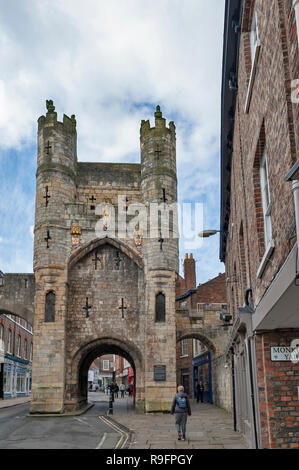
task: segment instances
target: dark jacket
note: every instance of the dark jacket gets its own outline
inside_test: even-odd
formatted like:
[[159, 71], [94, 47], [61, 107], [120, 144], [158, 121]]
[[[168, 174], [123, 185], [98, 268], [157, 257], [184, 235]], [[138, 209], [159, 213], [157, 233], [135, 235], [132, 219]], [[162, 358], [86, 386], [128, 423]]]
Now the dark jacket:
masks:
[[198, 392], [203, 392], [204, 390], [204, 386], [203, 384], [199, 384], [199, 382], [196, 386], [196, 390], [198, 394]]
[[[189, 400], [187, 394], [184, 392], [178, 392], [174, 397], [172, 404], [171, 410], [171, 414], [178, 413], [188, 413], [189, 416], [191, 416], [191, 409]], [[178, 403], [178, 399], [179, 397], [183, 397], [186, 398], [187, 406], [186, 408], [179, 408]]]

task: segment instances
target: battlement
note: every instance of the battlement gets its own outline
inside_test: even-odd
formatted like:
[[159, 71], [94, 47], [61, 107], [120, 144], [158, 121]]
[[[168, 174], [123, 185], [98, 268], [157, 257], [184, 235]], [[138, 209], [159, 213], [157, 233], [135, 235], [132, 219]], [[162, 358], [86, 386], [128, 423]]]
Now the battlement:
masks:
[[148, 120], [142, 120], [141, 123], [140, 132], [140, 136], [143, 137], [147, 135], [152, 133], [155, 134], [160, 133], [163, 131], [170, 133], [174, 138], [176, 134], [175, 130], [176, 128], [174, 122], [172, 121], [169, 122], [169, 127], [166, 126], [166, 120], [167, 119], [163, 118], [161, 110], [159, 105], [157, 105], [156, 110], [154, 114], [155, 120], [155, 126], [153, 127], [150, 126], [150, 121]]
[[141, 164], [123, 163], [117, 163], [97, 162], [99, 163], [78, 162], [77, 171], [78, 169], [78, 186], [86, 187], [91, 185], [104, 187], [107, 186], [137, 189], [140, 187], [141, 171]]
[[38, 122], [38, 131], [42, 130], [43, 128], [52, 127], [57, 128], [63, 132], [70, 134], [76, 134], [76, 122], [75, 115], [68, 116], [64, 114], [63, 117], [63, 121], [61, 122], [57, 120], [57, 112], [55, 112], [55, 107], [52, 100], [46, 100], [47, 112], [45, 116], [43, 115], [39, 117]]

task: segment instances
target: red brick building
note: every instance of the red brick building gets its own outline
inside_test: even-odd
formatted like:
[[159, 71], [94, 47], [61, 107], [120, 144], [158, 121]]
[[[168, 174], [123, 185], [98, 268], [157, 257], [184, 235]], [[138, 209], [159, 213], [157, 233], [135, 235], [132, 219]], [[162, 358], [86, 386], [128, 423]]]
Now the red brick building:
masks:
[[295, 15], [299, 21], [297, 0], [264, 1], [260, 0], [226, 0], [224, 39], [222, 96], [221, 153], [221, 235], [220, 258], [226, 265], [228, 306], [234, 320], [229, 345], [232, 371], [235, 425], [246, 437], [252, 448], [299, 448], [299, 364], [292, 361], [289, 353], [299, 335], [298, 294], [298, 231], [299, 227], [298, 172], [299, 128], [298, 81], [299, 77], [298, 26]]
[[[186, 254], [184, 262], [184, 277], [179, 276], [177, 280], [176, 291], [176, 307], [182, 309], [188, 310], [190, 314], [200, 314], [205, 316], [205, 325], [212, 327], [221, 324], [220, 315], [223, 309], [226, 309], [226, 289], [225, 274], [219, 274], [216, 278], [212, 279], [207, 282], [196, 287], [196, 276], [195, 261], [192, 254]], [[195, 389], [194, 376], [196, 379], [194, 368], [193, 359], [207, 350], [207, 347], [197, 339], [193, 338], [187, 338], [177, 343], [176, 348], [177, 374], [177, 385], [183, 385], [186, 392], [191, 397], [196, 397]], [[208, 388], [208, 383], [205, 387]]]

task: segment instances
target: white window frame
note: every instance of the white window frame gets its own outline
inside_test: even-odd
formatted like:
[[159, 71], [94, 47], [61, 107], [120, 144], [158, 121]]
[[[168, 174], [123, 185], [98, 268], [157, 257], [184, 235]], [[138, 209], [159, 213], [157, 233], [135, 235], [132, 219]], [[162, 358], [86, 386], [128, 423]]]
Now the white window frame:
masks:
[[0, 326], [0, 341], [4, 339], [4, 327], [1, 323]]
[[261, 188], [262, 202], [264, 222], [264, 226], [265, 246], [268, 247], [272, 240], [272, 229], [271, 208], [270, 189], [269, 182], [268, 169], [266, 149], [265, 149], [262, 156], [260, 164], [260, 182]]
[[21, 357], [21, 336], [19, 335], [17, 335], [17, 354], [15, 354], [19, 357]]
[[200, 341], [197, 339], [193, 339], [193, 357], [195, 357], [199, 355], [201, 351]]
[[12, 340], [12, 332], [9, 328], [7, 331], [7, 351], [10, 355], [12, 351], [11, 352]]
[[262, 203], [264, 223], [264, 232], [265, 248], [265, 252], [256, 274], [257, 278], [261, 278], [272, 253], [275, 248], [274, 242], [272, 238], [272, 227], [271, 208], [270, 189], [268, 171], [267, 154], [265, 149], [262, 156], [260, 163], [260, 182], [262, 199]]
[[188, 357], [189, 353], [188, 355], [188, 338], [181, 340], [181, 357]]
[[252, 20], [251, 24], [250, 37], [251, 60], [252, 66], [253, 66], [255, 57], [256, 55], [256, 51], [257, 47], [260, 43], [259, 39], [258, 20], [257, 6], [257, 2], [255, 1]]
[[250, 38], [250, 43], [251, 65], [251, 70], [248, 88], [245, 103], [244, 112], [248, 114], [252, 94], [254, 81], [256, 72], [257, 64], [259, 56], [261, 44], [259, 39], [258, 20], [257, 6], [257, 2], [255, 2], [252, 21], [251, 25]]
[[[103, 360], [103, 370], [107, 371], [108, 370], [109, 372], [110, 368], [110, 361], [108, 360]], [[108, 367], [106, 367], [107, 365], [108, 362]]]
[[27, 359], [28, 359], [28, 342], [27, 338], [24, 338], [24, 358]]

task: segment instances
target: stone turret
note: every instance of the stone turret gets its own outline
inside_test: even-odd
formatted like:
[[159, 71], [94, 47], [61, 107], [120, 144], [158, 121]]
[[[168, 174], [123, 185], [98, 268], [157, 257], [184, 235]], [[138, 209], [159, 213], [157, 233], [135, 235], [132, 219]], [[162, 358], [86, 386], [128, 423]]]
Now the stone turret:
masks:
[[50, 263], [61, 263], [65, 261], [62, 250], [57, 250], [57, 245], [66, 247], [68, 235], [65, 217], [65, 204], [74, 202], [76, 195], [77, 148], [76, 120], [74, 115], [70, 118], [64, 114], [62, 122], [57, 121], [57, 114], [52, 100], [47, 100], [47, 111], [46, 116], [41, 116], [38, 120], [38, 152], [37, 159], [36, 192], [35, 235], [34, 260], [34, 270], [40, 265], [44, 266]]
[[75, 115], [70, 118], [64, 115], [63, 122], [58, 122], [53, 101], [49, 100], [47, 104], [47, 114], [38, 118], [38, 146], [36, 184], [35, 234], [34, 245], [34, 267], [36, 288], [34, 329], [35, 331], [33, 373], [31, 412], [62, 412], [64, 408], [65, 378], [65, 342], [67, 282], [67, 261], [70, 250], [70, 241], [71, 237], [70, 228], [71, 221], [66, 207], [76, 200], [76, 186], [77, 160], [76, 141], [77, 137]]
[[[166, 120], [163, 116], [159, 106], [157, 105], [155, 115], [155, 126], [151, 127], [149, 121], [142, 121], [140, 132], [141, 158], [141, 191], [143, 203], [149, 207], [152, 205], [152, 209], [150, 216], [150, 221], [152, 233], [150, 239], [147, 240], [145, 254], [150, 268], [169, 268], [178, 271], [178, 252], [177, 227], [177, 218], [176, 213], [168, 215], [169, 206], [177, 202], [176, 150], [176, 137], [175, 126], [173, 122], [169, 122], [169, 127], [166, 126]], [[153, 203], [159, 204], [160, 215], [155, 213], [155, 209]]]
[[[143, 252], [146, 266], [146, 308], [147, 312], [146, 321], [146, 349], [145, 360], [146, 382], [145, 394], [147, 398], [146, 403], [146, 411], [169, 410], [171, 405], [171, 398], [175, 392], [176, 386], [176, 362], [173, 352], [176, 346], [175, 315], [175, 283], [178, 270], [178, 239], [174, 237], [177, 220], [176, 207], [172, 207], [174, 211], [173, 217], [169, 217], [170, 204], [176, 206], [177, 198], [176, 153], [176, 141], [175, 124], [171, 122], [168, 128], [158, 105], [155, 114], [155, 126], [151, 127], [149, 121], [142, 121], [140, 132], [141, 156], [141, 193], [142, 201], [150, 211], [149, 221], [151, 232], [144, 242]], [[163, 379], [156, 376], [158, 371], [162, 371]]]

